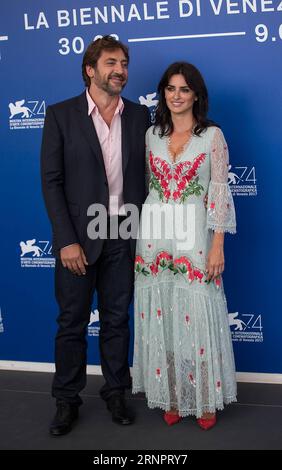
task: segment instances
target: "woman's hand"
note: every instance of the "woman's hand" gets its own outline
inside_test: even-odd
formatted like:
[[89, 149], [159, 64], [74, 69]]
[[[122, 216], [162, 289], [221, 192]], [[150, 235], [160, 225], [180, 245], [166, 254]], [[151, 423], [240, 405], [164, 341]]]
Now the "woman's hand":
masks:
[[206, 269], [207, 275], [207, 281], [213, 280], [217, 277], [223, 273], [225, 261], [224, 260], [224, 234], [220, 233], [215, 233], [211, 247], [207, 257]]

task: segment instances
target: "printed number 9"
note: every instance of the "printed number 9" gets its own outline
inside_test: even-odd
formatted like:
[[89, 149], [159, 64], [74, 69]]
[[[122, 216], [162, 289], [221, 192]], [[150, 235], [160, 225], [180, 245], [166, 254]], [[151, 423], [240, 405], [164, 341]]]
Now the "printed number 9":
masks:
[[256, 40], [259, 42], [264, 42], [267, 40], [268, 36], [268, 29], [265, 24], [260, 24], [256, 26], [255, 30], [256, 36]]

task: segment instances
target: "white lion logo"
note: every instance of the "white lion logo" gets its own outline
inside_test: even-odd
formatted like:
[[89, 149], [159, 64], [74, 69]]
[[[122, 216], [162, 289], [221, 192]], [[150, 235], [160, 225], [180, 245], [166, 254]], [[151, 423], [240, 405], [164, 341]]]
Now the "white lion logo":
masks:
[[156, 97], [157, 93], [155, 92], [156, 93], [148, 94], [146, 96], [146, 98], [145, 98], [142, 96], [139, 97], [139, 101], [141, 105], [146, 105], [148, 108], [156, 106], [158, 104], [158, 100], [157, 99], [153, 99]]
[[96, 308], [94, 312], [91, 311], [90, 320], [88, 326], [90, 326], [94, 323], [99, 322], [99, 312]]
[[235, 318], [238, 316], [239, 312], [234, 312], [236, 313], [230, 313], [228, 314], [229, 318], [229, 325], [232, 326], [236, 326], [235, 331], [238, 330], [242, 331], [244, 329], [243, 326], [247, 327], [247, 326], [243, 321], [238, 318]]
[[15, 115], [22, 114], [21, 118], [28, 118], [33, 114], [34, 116], [34, 114], [27, 106], [23, 106], [23, 105], [25, 102], [24, 98], [23, 100], [17, 101], [16, 100], [15, 104], [11, 103], [9, 103], [9, 107], [10, 111], [11, 114], [9, 119], [12, 119]]
[[235, 173], [230, 171], [230, 170], [232, 166], [233, 165], [229, 165], [228, 170], [228, 184], [231, 184], [236, 185], [237, 183], [236, 179], [238, 179], [239, 182], [241, 180], [239, 176]]
[[20, 245], [21, 249], [21, 257], [28, 253], [32, 253], [33, 251], [33, 257], [39, 257], [41, 256], [40, 252], [43, 253], [43, 252], [39, 246], [34, 245], [36, 239], [32, 239], [34, 240], [28, 240], [25, 242], [21, 241], [19, 245]]

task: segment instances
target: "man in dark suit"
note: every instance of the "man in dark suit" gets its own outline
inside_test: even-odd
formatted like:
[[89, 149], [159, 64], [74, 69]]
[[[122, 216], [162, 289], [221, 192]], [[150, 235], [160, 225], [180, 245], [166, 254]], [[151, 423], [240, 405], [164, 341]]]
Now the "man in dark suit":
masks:
[[[120, 94], [127, 81], [129, 56], [127, 46], [109, 36], [105, 36], [89, 45], [83, 59], [82, 72], [87, 90], [79, 96], [48, 107], [44, 128], [41, 153], [41, 169], [43, 193], [47, 210], [53, 228], [53, 249], [56, 257], [55, 280], [56, 298], [60, 309], [55, 349], [56, 370], [51, 394], [56, 398], [57, 411], [49, 429], [53, 436], [65, 434], [71, 430], [73, 422], [78, 416], [78, 408], [82, 401], [78, 394], [86, 386], [86, 337], [94, 291], [97, 291], [100, 320], [100, 336], [99, 341], [101, 365], [105, 383], [100, 392], [115, 422], [126, 425], [134, 421], [126, 406], [124, 393], [131, 385], [128, 361], [129, 331], [128, 320], [128, 309], [132, 297], [134, 276], [133, 266], [135, 239], [110, 238], [108, 228], [114, 219], [119, 227], [126, 217], [126, 204], [132, 204], [140, 210], [145, 198], [145, 133], [149, 125], [149, 114], [147, 108], [122, 98]], [[92, 204], [100, 204], [106, 211], [106, 236], [91, 237], [88, 230], [90, 219], [88, 209]]]

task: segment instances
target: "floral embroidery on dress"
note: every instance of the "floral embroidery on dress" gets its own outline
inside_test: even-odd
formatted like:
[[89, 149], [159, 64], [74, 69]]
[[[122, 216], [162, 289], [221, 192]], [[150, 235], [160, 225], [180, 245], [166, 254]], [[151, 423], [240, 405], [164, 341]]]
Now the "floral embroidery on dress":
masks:
[[[207, 276], [204, 270], [193, 265], [192, 261], [188, 257], [184, 256], [177, 258], [173, 259], [173, 256], [169, 253], [165, 251], [162, 251], [158, 253], [153, 261], [146, 262], [141, 256], [137, 255], [135, 259], [135, 274], [142, 274], [145, 276], [156, 276], [169, 269], [174, 275], [180, 274], [190, 283], [195, 280], [202, 284], [202, 280], [203, 281], [208, 284], [212, 281], [207, 280]], [[219, 276], [214, 279], [214, 283], [218, 290], [221, 285], [221, 276]]]
[[[153, 126], [146, 134], [147, 147], [146, 156], [146, 207], [155, 211], [143, 211], [141, 215], [139, 236], [137, 241], [135, 267], [135, 334], [133, 372], [133, 393], [141, 392], [145, 394], [149, 408], [160, 408], [165, 411], [176, 408], [181, 416], [195, 415], [198, 419], [206, 412], [214, 413], [226, 404], [236, 400], [236, 381], [226, 302], [222, 277], [210, 280], [206, 268], [206, 257], [210, 247], [212, 231], [235, 233], [236, 227], [232, 195], [228, 181], [228, 153], [221, 130], [212, 126], [198, 137], [194, 137], [190, 147], [185, 147], [175, 163], [169, 156], [166, 138], [161, 138]], [[196, 242], [193, 248], [178, 243], [184, 232], [193, 225], [195, 219]], [[191, 202], [195, 206], [195, 214], [186, 213], [181, 219], [180, 211], [174, 210]], [[175, 223], [179, 220], [177, 238], [165, 231]], [[163, 224], [163, 210], [172, 205], [167, 212], [167, 218]], [[160, 232], [166, 236], [159, 237]]]
[[161, 378], [161, 370], [162, 369], [158, 368], [156, 370], [156, 378], [159, 382]]
[[190, 373], [188, 377], [189, 381], [194, 388], [196, 385], [196, 380], [194, 378], [192, 373]]
[[161, 201], [166, 203], [171, 199], [182, 204], [191, 195], [200, 196], [202, 191], [204, 191], [203, 186], [199, 182], [199, 177], [197, 174], [197, 170], [204, 161], [206, 157], [205, 153], [199, 154], [192, 162], [188, 161], [181, 162], [175, 165], [171, 165], [167, 162], [159, 157], [154, 157], [151, 151], [149, 155], [149, 160], [152, 173], [150, 180], [150, 189], [155, 189], [158, 193]]

